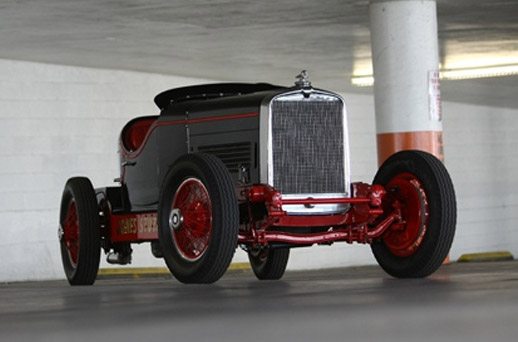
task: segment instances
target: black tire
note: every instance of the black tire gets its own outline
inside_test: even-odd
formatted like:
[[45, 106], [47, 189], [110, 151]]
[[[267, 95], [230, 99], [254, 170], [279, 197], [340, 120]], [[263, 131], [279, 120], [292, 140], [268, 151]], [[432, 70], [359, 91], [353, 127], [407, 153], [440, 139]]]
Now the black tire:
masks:
[[290, 250], [289, 248], [283, 248], [275, 249], [267, 248], [262, 250], [258, 249], [252, 249], [248, 251], [249, 260], [253, 271], [256, 277], [260, 280], [278, 280], [284, 275], [289, 258]]
[[60, 227], [59, 231], [62, 261], [67, 279], [71, 285], [91, 285], [95, 282], [100, 262], [101, 243], [99, 213], [95, 192], [89, 179], [84, 177], [75, 177], [68, 180], [65, 186], [62, 197], [60, 213]]
[[[390, 237], [390, 234], [401, 234], [408, 229], [410, 223], [406, 224], [400, 233], [387, 231], [383, 237], [373, 242], [371, 247], [374, 255], [380, 266], [389, 274], [398, 278], [418, 278], [425, 277], [436, 271], [447, 257], [453, 241], [456, 224], [456, 201], [454, 189], [451, 179], [443, 163], [431, 154], [421, 151], [408, 150], [396, 153], [383, 163], [374, 179], [374, 183], [386, 186], [388, 193], [384, 205], [387, 212], [393, 211], [392, 206], [394, 199], [402, 199], [403, 207], [403, 216], [407, 215], [407, 222], [411, 221], [408, 216], [420, 214], [418, 221], [414, 219], [417, 237], [412, 244], [404, 249], [397, 250], [391, 243], [399, 237]], [[412, 196], [404, 195], [403, 187], [393, 186], [397, 181], [406, 178], [411, 179], [411, 187], [415, 188], [414, 196], [418, 201], [404, 201]], [[416, 207], [421, 209], [412, 212], [409, 208]], [[406, 215], [404, 209], [408, 210]]]
[[[170, 271], [182, 283], [212, 283], [220, 279], [227, 269], [233, 257], [237, 244], [239, 221], [238, 201], [236, 197], [234, 183], [225, 165], [217, 158], [211, 155], [203, 154], [187, 154], [178, 159], [166, 174], [161, 190], [158, 212], [159, 230], [159, 240], [165, 261]], [[169, 221], [174, 216], [173, 209], [177, 209], [183, 223], [176, 226]], [[191, 205], [195, 205], [197, 215], [189, 214], [193, 212]], [[185, 193], [189, 195], [183, 202], [180, 198]], [[193, 190], [189, 193], [190, 186]]]

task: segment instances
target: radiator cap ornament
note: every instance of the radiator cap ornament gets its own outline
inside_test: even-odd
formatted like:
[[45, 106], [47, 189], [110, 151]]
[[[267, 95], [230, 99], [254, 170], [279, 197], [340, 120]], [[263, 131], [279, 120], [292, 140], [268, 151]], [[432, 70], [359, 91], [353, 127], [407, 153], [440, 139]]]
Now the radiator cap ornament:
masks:
[[306, 70], [302, 70], [300, 74], [296, 76], [296, 78], [295, 85], [300, 88], [311, 88], [311, 83], [309, 79], [309, 76]]

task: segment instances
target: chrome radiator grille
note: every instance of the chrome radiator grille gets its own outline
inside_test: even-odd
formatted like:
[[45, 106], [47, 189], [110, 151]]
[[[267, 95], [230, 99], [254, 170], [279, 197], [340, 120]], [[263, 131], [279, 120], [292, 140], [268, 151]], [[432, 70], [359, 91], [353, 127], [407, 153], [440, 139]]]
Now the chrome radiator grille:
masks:
[[271, 115], [271, 137], [273, 186], [285, 194], [328, 194], [347, 193], [345, 176], [344, 125], [343, 103], [339, 98], [332, 96], [313, 95], [307, 98], [301, 95], [290, 95], [274, 99], [270, 105]]

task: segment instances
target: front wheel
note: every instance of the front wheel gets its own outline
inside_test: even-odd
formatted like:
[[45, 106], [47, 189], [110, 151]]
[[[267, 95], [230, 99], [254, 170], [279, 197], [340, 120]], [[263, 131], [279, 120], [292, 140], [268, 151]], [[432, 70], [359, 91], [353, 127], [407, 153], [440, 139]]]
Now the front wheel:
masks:
[[381, 238], [373, 242], [371, 247], [374, 255], [380, 266], [390, 275], [400, 278], [414, 278], [425, 277], [436, 271], [448, 255], [454, 237], [456, 222], [456, 199], [453, 185], [449, 175], [442, 162], [427, 152], [410, 150], [398, 152], [385, 161], [376, 174], [373, 183], [383, 185], [387, 191], [382, 208], [387, 214], [397, 210], [401, 217], [401, 222], [394, 223]]
[[225, 165], [217, 158], [211, 155], [203, 154], [190, 154], [182, 157], [173, 165], [166, 175], [161, 191], [158, 214], [159, 226], [159, 239], [162, 252], [167, 265], [173, 275], [180, 281], [184, 283], [212, 283], [218, 280], [228, 268], [237, 246], [239, 219], [238, 204], [232, 179]]

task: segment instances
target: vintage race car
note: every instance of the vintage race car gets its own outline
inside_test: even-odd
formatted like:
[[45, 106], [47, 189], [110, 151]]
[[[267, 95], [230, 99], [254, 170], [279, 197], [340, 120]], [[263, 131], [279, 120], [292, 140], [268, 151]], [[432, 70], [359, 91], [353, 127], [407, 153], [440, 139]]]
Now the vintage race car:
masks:
[[119, 185], [94, 189], [87, 177], [75, 177], [68, 180], [62, 196], [59, 231], [62, 259], [66, 275], [71, 285], [94, 284], [99, 267], [100, 251], [104, 249], [109, 263], [126, 264], [131, 263], [132, 243], [150, 242], [153, 256], [163, 257], [172, 274], [183, 283], [211, 283], [217, 281], [226, 271], [238, 246], [247, 252], [253, 270], [258, 279], [279, 279], [284, 274], [291, 248], [338, 242], [370, 244], [376, 260], [386, 272], [395, 277], [425, 277], [434, 272], [448, 255], [456, 226], [456, 201], [452, 182], [443, 164], [433, 156], [423, 151], [404, 151], [394, 154], [379, 168], [372, 185], [350, 181], [348, 138], [345, 104], [342, 96], [313, 87], [303, 71], [291, 88], [262, 83], [254, 84], [232, 83], [199, 85], [168, 90], [156, 96], [154, 101], [160, 110], [159, 115], [138, 117], [125, 124], [120, 136], [120, 177], [115, 180]]

